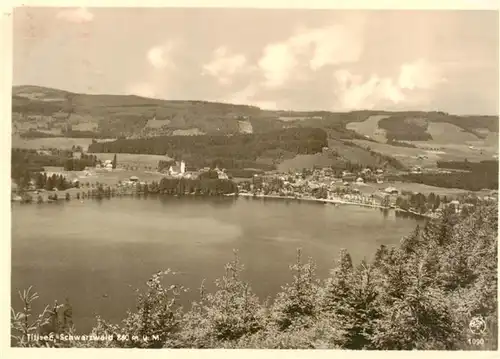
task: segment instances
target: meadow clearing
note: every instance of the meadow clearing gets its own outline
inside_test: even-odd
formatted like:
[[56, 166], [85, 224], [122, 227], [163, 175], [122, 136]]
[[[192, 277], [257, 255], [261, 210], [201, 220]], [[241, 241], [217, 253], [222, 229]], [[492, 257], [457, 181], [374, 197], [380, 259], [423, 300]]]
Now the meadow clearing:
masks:
[[[156, 169], [160, 160], [173, 160], [167, 156], [158, 155], [140, 154], [133, 154], [119, 153], [116, 154], [118, 167], [122, 167], [127, 166], [137, 167], [141, 170], [144, 170], [147, 166], [148, 168], [152, 167]], [[113, 160], [115, 153], [91, 153], [94, 155], [100, 160], [104, 162], [106, 160]]]
[[74, 138], [62, 137], [44, 138], [28, 139], [24, 139], [18, 136], [12, 136], [12, 148], [38, 149], [51, 148], [66, 149], [70, 149], [74, 146], [80, 146], [86, 151], [88, 147], [91, 144], [92, 140], [91, 138]]
[[378, 142], [384, 143], [388, 142], [385, 134], [385, 130], [378, 128], [378, 122], [383, 119], [390, 116], [384, 115], [374, 115], [369, 117], [365, 121], [361, 122], [351, 122], [346, 125], [346, 129], [352, 130], [362, 135], [367, 136]]
[[[437, 195], [444, 196], [452, 197], [464, 194], [471, 192], [466, 190], [461, 189], [449, 188], [445, 188], [430, 186], [424, 184], [414, 183], [401, 182], [397, 181], [386, 181], [388, 182], [380, 183], [353, 184], [352, 187], [358, 189], [361, 193], [369, 195], [378, 191], [383, 191], [388, 187], [394, 187], [400, 191], [406, 191], [425, 194], [426, 195], [433, 193]], [[475, 193], [479, 195], [483, 192], [479, 191]], [[486, 191], [483, 195], [487, 195], [490, 191]]]
[[492, 160], [494, 155], [498, 153], [498, 149], [491, 146], [483, 149], [479, 148], [470, 149], [468, 144], [432, 144], [428, 142], [413, 142], [418, 148], [400, 147], [392, 146], [387, 144], [379, 143], [363, 140], [353, 140], [353, 142], [365, 148], [369, 147], [373, 150], [382, 154], [394, 157], [408, 167], [419, 166], [429, 168], [436, 168], [436, 161], [462, 161], [467, 158], [470, 161]]
[[66, 175], [71, 180], [78, 179], [82, 185], [87, 183], [92, 184], [101, 183], [104, 185], [114, 185], [118, 183], [118, 181], [125, 181], [129, 180], [131, 176], [137, 176], [140, 181], [144, 181], [150, 183], [153, 181], [158, 181], [163, 178], [163, 174], [152, 171], [136, 170], [128, 170], [120, 168], [110, 171], [103, 169], [95, 169], [93, 168], [87, 171], [66, 171], [61, 167], [45, 167], [45, 171], [50, 174], [55, 173]]

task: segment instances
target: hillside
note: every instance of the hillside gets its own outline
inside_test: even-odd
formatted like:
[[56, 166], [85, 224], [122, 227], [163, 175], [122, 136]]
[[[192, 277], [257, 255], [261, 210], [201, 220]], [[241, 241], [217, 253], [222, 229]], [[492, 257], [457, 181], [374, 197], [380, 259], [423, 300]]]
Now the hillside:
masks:
[[198, 168], [209, 166], [217, 166], [229, 169], [257, 168], [267, 170], [274, 169], [276, 164], [284, 158], [301, 154], [312, 154], [319, 153], [328, 145], [327, 134], [323, 130], [316, 128], [290, 128], [265, 133], [243, 134], [237, 134], [229, 136], [219, 135], [184, 136], [162, 136], [146, 139], [121, 139], [110, 142], [94, 142], [89, 147], [89, 152], [96, 153], [128, 153], [162, 155], [167, 155], [178, 160], [184, 160], [191, 166]]
[[[245, 134], [264, 134], [294, 128], [316, 128], [324, 130], [327, 134], [331, 149], [341, 154], [341, 159], [373, 166], [373, 160], [369, 148], [388, 156], [395, 156], [408, 166], [413, 164], [422, 152], [437, 147], [443, 154], [438, 159], [468, 158], [474, 160], [491, 159], [498, 151], [498, 116], [458, 116], [440, 112], [414, 112], [362, 111], [343, 112], [311, 111], [270, 111], [251, 106], [201, 101], [172, 101], [146, 98], [130, 95], [94, 95], [73, 93], [61, 90], [35, 86], [19, 86], [13, 88], [12, 101], [13, 135], [18, 139], [46, 139], [49, 143], [51, 138], [113, 139], [141, 139], [163, 136], [185, 137], [206, 135], [211, 136]], [[272, 155], [268, 152], [266, 156], [276, 163], [294, 157], [291, 153]], [[333, 161], [319, 155], [307, 158], [311, 165], [329, 163]], [[362, 145], [357, 149], [344, 151], [346, 140]], [[401, 145], [405, 145], [402, 141], [411, 142], [407, 147], [413, 147], [406, 156]], [[477, 154], [468, 147], [478, 147]], [[333, 162], [338, 161], [338, 156], [334, 156]], [[375, 149], [383, 145], [381, 150]]]
[[378, 128], [386, 132], [387, 137], [396, 140], [415, 140], [424, 141], [432, 139], [432, 134], [428, 131], [429, 123], [446, 123], [456, 126], [480, 139], [484, 138], [490, 133], [498, 133], [498, 116], [458, 116], [440, 112], [414, 112], [356, 111], [344, 113], [321, 111], [302, 112], [296, 111], [265, 111], [253, 106], [228, 104], [202, 101], [173, 101], [145, 98], [132, 95], [94, 95], [74, 93], [62, 90], [36, 86], [15, 86], [12, 91], [13, 130], [17, 134], [34, 137], [64, 136], [69, 137], [130, 137], [134, 138], [167, 135], [235, 134], [241, 133], [265, 132], [292, 127], [317, 127], [327, 130], [331, 138], [358, 139], [366, 139], [367, 135], [350, 130], [348, 124], [365, 122], [372, 116], [379, 116]]

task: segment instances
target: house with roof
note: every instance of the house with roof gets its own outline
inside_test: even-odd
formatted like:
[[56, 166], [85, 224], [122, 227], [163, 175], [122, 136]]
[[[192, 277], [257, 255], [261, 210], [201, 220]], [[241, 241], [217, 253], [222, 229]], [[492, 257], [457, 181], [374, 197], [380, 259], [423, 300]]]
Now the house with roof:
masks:
[[422, 168], [419, 166], [415, 166], [414, 168], [413, 166], [411, 173], [416, 174], [421, 174], [422, 172]]
[[113, 165], [112, 160], [106, 160], [103, 165], [105, 169], [109, 171], [113, 169]]
[[397, 188], [393, 187], [387, 187], [384, 191], [385, 193], [390, 194], [396, 195], [399, 194], [399, 190]]
[[354, 174], [350, 174], [348, 175], [344, 175], [342, 178], [343, 181], [346, 182], [354, 182], [356, 180], [356, 176]]

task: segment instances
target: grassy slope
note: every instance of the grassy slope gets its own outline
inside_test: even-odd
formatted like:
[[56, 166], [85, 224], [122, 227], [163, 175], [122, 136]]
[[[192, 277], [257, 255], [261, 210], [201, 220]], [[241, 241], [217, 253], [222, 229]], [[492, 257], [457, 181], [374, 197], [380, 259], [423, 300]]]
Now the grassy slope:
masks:
[[[393, 124], [399, 133], [414, 127], [406, 118], [424, 118], [432, 124], [442, 124], [437, 126], [430, 126], [431, 132], [437, 127], [458, 128], [466, 132], [471, 139], [477, 138], [480, 144], [486, 132], [492, 137], [498, 136], [498, 125], [494, 118], [488, 116], [468, 118], [439, 113], [413, 112], [355, 111], [347, 113], [335, 113], [323, 111], [305, 112], [267, 111], [261, 110], [257, 107], [198, 101], [170, 101], [146, 98], [130, 95], [99, 95], [77, 94], [55, 89], [33, 86], [19, 86], [13, 88], [13, 122], [16, 133], [22, 133], [30, 129], [48, 133], [60, 133], [69, 123], [73, 130], [92, 131], [111, 137], [123, 136], [130, 137], [182, 134], [233, 134], [241, 131], [241, 120], [244, 118], [253, 132], [267, 132], [288, 127], [319, 127], [327, 132], [331, 141], [330, 148], [335, 149], [344, 160], [372, 165], [373, 160], [368, 152], [362, 149], [345, 148], [340, 139], [366, 140], [367, 133], [358, 133], [347, 128], [357, 129], [356, 123], [360, 124], [376, 116], [403, 120]], [[320, 155], [297, 158], [299, 164], [322, 165], [338, 160]], [[398, 153], [404, 150], [391, 146], [383, 151], [386, 155], [393, 155], [393, 149], [397, 149]], [[443, 141], [453, 141], [454, 136], [433, 136]], [[50, 143], [52, 139], [43, 139]]]

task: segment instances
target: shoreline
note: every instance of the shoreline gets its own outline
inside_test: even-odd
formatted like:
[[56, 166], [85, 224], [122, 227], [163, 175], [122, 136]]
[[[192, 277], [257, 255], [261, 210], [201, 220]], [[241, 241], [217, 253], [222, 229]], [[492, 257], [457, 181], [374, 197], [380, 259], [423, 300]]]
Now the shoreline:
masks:
[[[229, 197], [236, 198], [240, 197], [265, 200], [266, 199], [270, 199], [291, 200], [299, 202], [303, 201], [306, 202], [313, 202], [325, 204], [344, 205], [353, 205], [362, 207], [386, 210], [393, 210], [415, 216], [431, 219], [436, 217], [418, 213], [410, 210], [405, 210], [395, 207], [385, 207], [377, 204], [363, 203], [343, 200], [341, 199], [327, 199], [307, 197], [282, 196], [276, 195], [266, 195], [262, 194], [256, 195], [249, 193], [231, 193], [227, 194], [223, 194], [218, 196], [208, 196], [211, 197]], [[79, 201], [103, 199], [107, 199], [125, 197], [143, 196], [145, 194], [143, 193], [120, 192], [110, 196], [103, 196], [100, 198], [93, 196], [79, 199], [72, 197], [68, 200], [62, 195], [56, 199], [46, 200], [40, 203], [33, 199], [33, 202], [24, 203], [18, 200], [11, 200], [11, 203], [30, 204], [41, 204], [72, 201], [76, 200]], [[193, 194], [189, 194], [185, 196], [196, 196]], [[174, 195], [169, 195], [172, 197], [178, 197]], [[67, 191], [62, 191], [60, 192], [64, 193]]]
[[390, 207], [385, 207], [380, 205], [347, 201], [339, 199], [322, 199], [307, 197], [280, 196], [278, 195], [256, 195], [245, 193], [240, 193], [236, 196], [255, 198], [259, 198], [263, 199], [267, 198], [276, 199], [285, 199], [301, 201], [307, 201], [325, 203], [339, 204], [350, 205], [356, 205], [366, 207], [384, 209], [394, 209]]
[[[347, 201], [339, 199], [322, 199], [303, 197], [282, 196], [276, 195], [255, 195], [247, 193], [239, 193], [237, 197], [241, 196], [242, 197], [257, 199], [286, 199], [291, 200], [304, 201], [317, 202], [326, 204], [328, 203], [340, 205], [354, 205], [363, 207], [374, 208], [385, 210], [393, 210], [424, 218], [432, 219], [436, 217], [423, 214], [408, 210], [404, 210], [400, 208], [394, 207], [385, 207], [380, 205]], [[234, 196], [230, 194], [224, 196]]]

